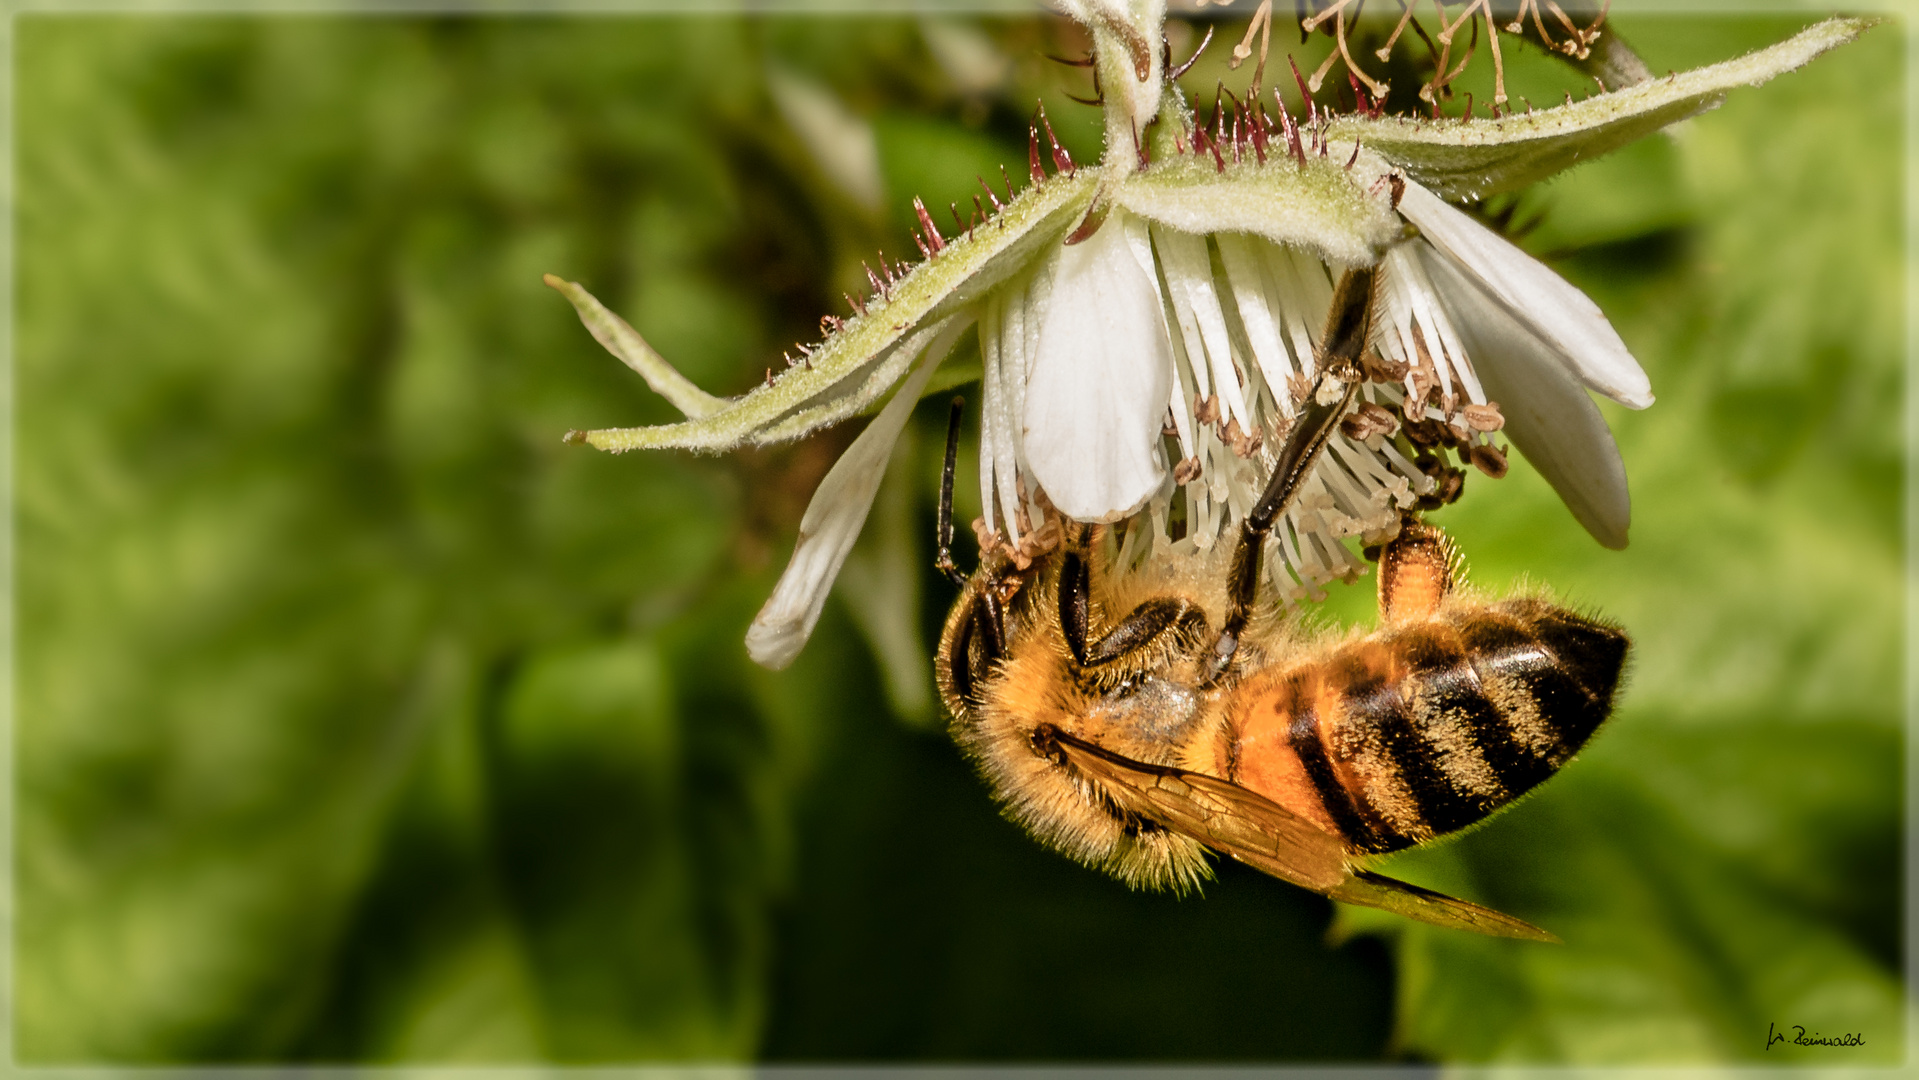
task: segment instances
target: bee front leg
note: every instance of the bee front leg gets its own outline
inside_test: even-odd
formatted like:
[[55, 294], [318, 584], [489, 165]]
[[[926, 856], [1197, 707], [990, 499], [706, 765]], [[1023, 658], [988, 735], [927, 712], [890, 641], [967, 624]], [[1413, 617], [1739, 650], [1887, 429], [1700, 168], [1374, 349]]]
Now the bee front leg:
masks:
[[[982, 551], [977, 572], [982, 579], [970, 602], [962, 599], [967, 614], [951, 631], [956, 646], [951, 668], [962, 697], [971, 697], [974, 676], [988, 672], [1006, 653], [1004, 612], [999, 588], [1001, 580], [989, 566], [986, 551]], [[935, 568], [963, 590], [968, 588], [972, 578], [957, 568], [952, 555], [953, 530], [952, 517], [956, 463], [964, 403], [963, 397], [955, 397], [951, 403], [939, 499], [936, 508], [936, 551]]]
[[1083, 668], [1088, 662], [1088, 640], [1090, 617], [1090, 573], [1086, 550], [1090, 528], [1082, 524], [1069, 522], [1063, 539], [1058, 590], [1058, 616], [1063, 638], [1075, 662]]
[[1459, 560], [1457, 547], [1445, 532], [1406, 514], [1402, 519], [1398, 535], [1381, 548], [1379, 563], [1378, 600], [1381, 625], [1424, 620], [1431, 617], [1454, 587]]
[[1174, 634], [1179, 648], [1186, 648], [1204, 639], [1207, 628], [1205, 612], [1185, 598], [1163, 597], [1141, 603], [1109, 632], [1090, 645], [1082, 666], [1095, 667], [1116, 661], [1157, 646], [1165, 634]]
[[1355, 398], [1362, 375], [1359, 362], [1371, 333], [1375, 269], [1346, 270], [1336, 287], [1318, 364], [1321, 379], [1302, 406], [1284, 443], [1266, 489], [1245, 520], [1229, 572], [1226, 617], [1206, 664], [1206, 682], [1218, 679], [1231, 667], [1256, 601], [1263, 547], [1271, 530], [1289, 506]]

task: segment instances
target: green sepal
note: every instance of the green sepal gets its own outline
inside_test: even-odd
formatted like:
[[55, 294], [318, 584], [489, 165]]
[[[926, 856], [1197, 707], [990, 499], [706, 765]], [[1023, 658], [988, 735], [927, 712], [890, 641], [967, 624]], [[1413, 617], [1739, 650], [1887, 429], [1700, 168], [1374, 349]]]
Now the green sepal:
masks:
[[1369, 198], [1340, 161], [1310, 155], [1303, 166], [1274, 145], [1263, 164], [1247, 158], [1218, 162], [1209, 154], [1182, 153], [1118, 182], [1113, 200], [1126, 210], [1163, 226], [1198, 235], [1220, 232], [1256, 234], [1277, 244], [1299, 248], [1337, 266], [1369, 265], [1377, 261], [1400, 232], [1400, 224], [1382, 199]]
[[[569, 433], [569, 439], [614, 452], [650, 448], [682, 448], [720, 453], [747, 441], [762, 442], [797, 438], [818, 427], [857, 413], [898, 379], [872, 377], [888, 366], [888, 350], [970, 305], [991, 288], [1021, 270], [1077, 221], [1094, 192], [1096, 172], [1058, 174], [1026, 189], [987, 223], [945, 241], [942, 250], [915, 266], [889, 288], [887, 297], [874, 297], [863, 314], [850, 318], [805, 359], [714, 414], [678, 424]], [[804, 409], [812, 414], [799, 424], [787, 423]]]
[[1837, 18], [1820, 22], [1785, 41], [1743, 57], [1646, 82], [1557, 107], [1494, 119], [1419, 121], [1403, 118], [1339, 117], [1331, 122], [1327, 134], [1335, 141], [1357, 140], [1404, 170], [1417, 181], [1448, 200], [1477, 199], [1521, 188], [1718, 105], [1730, 89], [1763, 83], [1855, 39], [1882, 20], [1874, 18]]

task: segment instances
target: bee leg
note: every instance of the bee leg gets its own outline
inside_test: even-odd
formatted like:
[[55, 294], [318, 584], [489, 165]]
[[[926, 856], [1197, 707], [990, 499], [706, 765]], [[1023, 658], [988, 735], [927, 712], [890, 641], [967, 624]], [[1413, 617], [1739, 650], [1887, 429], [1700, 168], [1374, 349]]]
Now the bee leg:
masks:
[[1005, 655], [1003, 618], [997, 589], [990, 586], [979, 591], [968, 610], [966, 617], [956, 628], [947, 651], [948, 674], [952, 692], [959, 700], [977, 706], [982, 702], [977, 692], [979, 684]]
[[1336, 287], [1319, 363], [1320, 379], [1290, 428], [1265, 492], [1245, 519], [1229, 572], [1226, 616], [1208, 662], [1206, 682], [1217, 678], [1231, 666], [1256, 600], [1262, 553], [1266, 538], [1295, 495], [1356, 396], [1362, 375], [1358, 361], [1370, 335], [1375, 270], [1368, 268], [1346, 271]]
[[1062, 635], [1076, 664], [1082, 668], [1104, 665], [1153, 644], [1163, 634], [1170, 630], [1192, 637], [1202, 636], [1206, 625], [1205, 613], [1184, 599], [1160, 598], [1143, 602], [1096, 642], [1090, 641], [1090, 573], [1086, 550], [1096, 534], [1088, 525], [1069, 523], [1067, 536], [1061, 547], [1058, 611]]
[[936, 568], [957, 585], [964, 586], [968, 577], [956, 567], [951, 550], [953, 537], [952, 508], [956, 460], [964, 401], [963, 397], [955, 397], [952, 402], [936, 519]]
[[1424, 620], [1431, 617], [1454, 587], [1457, 549], [1450, 537], [1437, 527], [1426, 525], [1409, 514], [1402, 517], [1399, 534], [1381, 549], [1379, 563], [1378, 598], [1381, 625]]
[[[964, 397], [955, 397], [952, 402], [943, 465], [940, 495], [936, 511], [936, 554], [935, 567], [962, 589], [968, 584], [968, 576], [957, 568], [952, 556], [952, 507], [958, 445], [964, 402]], [[969, 641], [976, 637], [978, 643], [968, 646], [981, 654], [977, 659], [989, 664], [1004, 655], [1005, 647], [1003, 608], [998, 588], [990, 584], [978, 591], [967, 632]]]
[[1203, 637], [1207, 622], [1205, 613], [1186, 599], [1163, 597], [1143, 602], [1115, 627], [1087, 649], [1081, 664], [1088, 667], [1106, 664], [1151, 646], [1165, 634], [1170, 632], [1190, 640]]
[[1087, 563], [1079, 546], [1069, 545], [1061, 560], [1058, 600], [1058, 612], [1063, 637], [1074, 660], [1082, 667], [1088, 663], [1087, 641], [1089, 630], [1090, 608], [1090, 576]]

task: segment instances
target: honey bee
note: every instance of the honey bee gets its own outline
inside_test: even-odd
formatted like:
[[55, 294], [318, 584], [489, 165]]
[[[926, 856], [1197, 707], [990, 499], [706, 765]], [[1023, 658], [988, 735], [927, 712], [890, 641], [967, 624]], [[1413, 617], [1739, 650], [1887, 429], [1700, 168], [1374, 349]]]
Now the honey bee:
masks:
[[1286, 437], [1273, 475], [1230, 551], [1120, 568], [1107, 528], [1074, 525], [1058, 549], [1023, 568], [992, 552], [969, 577], [954, 568], [950, 552], [954, 441], [950, 436], [940, 516], [940, 567], [962, 585], [936, 657], [939, 683], [959, 743], [984, 775], [1007, 814], [1042, 842], [1138, 887], [1184, 889], [1206, 877], [1208, 848], [1328, 897], [1490, 935], [1554, 942], [1554, 936], [1517, 918], [1366, 870], [1365, 858], [1422, 844], [1478, 822], [1548, 778], [1582, 747], [1610, 712], [1630, 642], [1620, 628], [1531, 596], [1489, 601], [1458, 587], [1458, 554], [1445, 534], [1410, 515], [1378, 555], [1379, 628], [1369, 635], [1317, 642], [1257, 596], [1262, 546], [1355, 397], [1371, 318], [1372, 272], [1346, 272], [1337, 289], [1320, 360], [1321, 379]]

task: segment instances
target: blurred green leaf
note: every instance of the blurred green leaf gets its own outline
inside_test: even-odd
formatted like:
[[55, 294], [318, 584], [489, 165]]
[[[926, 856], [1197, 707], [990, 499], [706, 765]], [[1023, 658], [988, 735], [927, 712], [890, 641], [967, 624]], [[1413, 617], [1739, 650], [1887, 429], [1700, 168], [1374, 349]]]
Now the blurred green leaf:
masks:
[[[665, 839], [601, 852], [588, 877], [602, 886], [547, 907], [522, 879], [518, 799], [607, 736], [586, 764], [640, 769], [650, 806], [678, 804], [654, 774], [714, 755], [657, 737], [679, 721], [648, 631], [703, 596], [738, 527], [729, 476], [688, 460], [660, 459], [638, 469], [560, 447], [557, 435], [580, 420], [653, 408], [537, 284], [540, 270], [609, 258], [604, 223], [669, 197], [679, 230], [656, 229], [628, 266], [709, 300], [703, 319], [669, 335], [690, 358], [750, 356], [764, 298], [755, 280], [722, 272], [738, 247], [737, 201], [680, 197], [737, 171], [705, 140], [697, 109], [607, 116], [622, 71], [686, 89], [736, 24], [699, 20], [668, 41], [639, 26], [302, 20], [25, 18], [20, 38], [20, 224], [19, 431], [21, 860], [18, 1046], [28, 1060], [178, 1061], [325, 1057], [747, 1057], [757, 1040], [756, 957], [766, 889], [683, 868], [711, 843], [670, 829], [684, 873], [625, 888]], [[710, 969], [702, 952], [647, 967], [596, 940], [606, 906], [706, 918], [709, 894], [736, 895], [731, 919], [705, 931], [735, 961]], [[784, 782], [748, 773], [718, 803], [781, 800]], [[689, 998], [687, 970], [731, 981]], [[737, 658], [738, 608], [714, 635]], [[664, 914], [639, 939], [681, 940]]]

